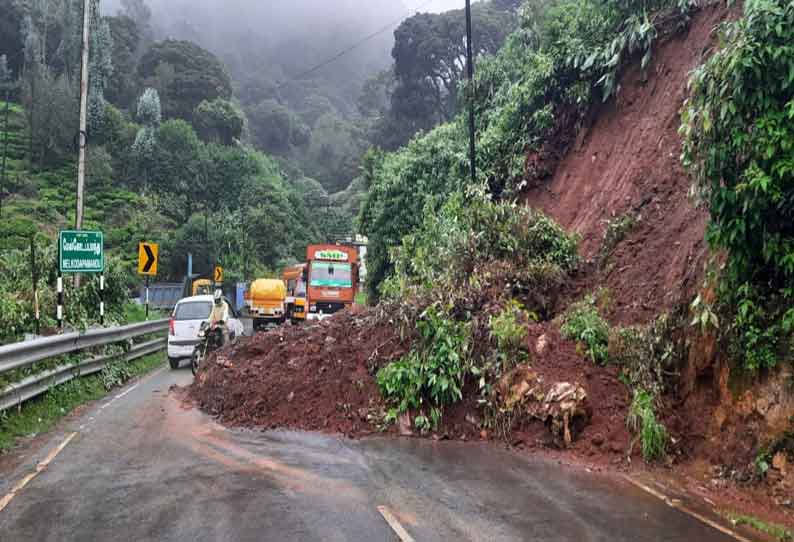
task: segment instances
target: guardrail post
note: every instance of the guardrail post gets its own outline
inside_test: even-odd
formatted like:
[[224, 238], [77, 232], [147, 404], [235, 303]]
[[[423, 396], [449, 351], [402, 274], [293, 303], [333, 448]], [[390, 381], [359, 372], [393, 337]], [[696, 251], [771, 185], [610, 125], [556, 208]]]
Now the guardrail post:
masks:
[[101, 274], [100, 277], [99, 295], [100, 301], [100, 305], [99, 309], [100, 313], [100, 325], [104, 326], [104, 319], [105, 311], [104, 296], [105, 278], [104, 274]]
[[147, 322], [149, 319], [149, 276], [147, 275], [145, 279], [145, 315]]
[[64, 329], [64, 302], [63, 281], [63, 277], [59, 269], [57, 280], [57, 317], [58, 327], [62, 333]]

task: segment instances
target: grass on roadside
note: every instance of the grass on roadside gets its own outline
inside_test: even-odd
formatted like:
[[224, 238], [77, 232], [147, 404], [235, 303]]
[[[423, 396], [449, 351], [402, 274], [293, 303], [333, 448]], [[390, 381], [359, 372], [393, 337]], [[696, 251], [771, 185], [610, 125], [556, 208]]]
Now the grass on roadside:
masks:
[[[124, 307], [125, 320], [126, 324], [140, 323], [146, 321], [145, 306], [134, 303], [127, 303]], [[168, 317], [168, 316], [165, 312], [153, 309], [150, 309], [149, 320], [157, 320]]]
[[[25, 403], [19, 409], [14, 408], [0, 414], [0, 453], [11, 449], [19, 438], [35, 435], [49, 430], [61, 419], [69, 414], [78, 406], [101, 398], [109, 393], [104, 384], [108, 381], [103, 372], [83, 378], [75, 379], [53, 389], [41, 396]], [[126, 364], [125, 374], [129, 376], [127, 380], [147, 373], [164, 364], [164, 353], [157, 353]]]
[[734, 513], [729, 511], [724, 511], [720, 513], [736, 526], [748, 526], [760, 532], [768, 535], [781, 542], [794, 542], [794, 531], [789, 530], [783, 526], [765, 522], [756, 517]]
[[366, 306], [368, 302], [368, 298], [366, 292], [361, 291], [356, 294], [355, 300], [355, 304], [363, 306]]

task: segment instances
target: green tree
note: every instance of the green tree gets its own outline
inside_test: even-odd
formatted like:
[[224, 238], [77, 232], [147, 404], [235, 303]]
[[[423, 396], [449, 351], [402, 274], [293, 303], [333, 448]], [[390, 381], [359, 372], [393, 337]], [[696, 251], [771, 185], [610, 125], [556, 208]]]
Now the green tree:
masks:
[[206, 189], [206, 179], [203, 175], [202, 168], [204, 148], [201, 142], [190, 124], [180, 119], [164, 121], [156, 132], [148, 180], [149, 185], [159, 198], [161, 213], [178, 223], [185, 223], [194, 212], [205, 207], [209, 196]]
[[226, 145], [231, 145], [237, 140], [241, 139], [245, 121], [242, 111], [231, 101], [220, 99], [201, 102], [193, 114], [194, 124], [199, 135], [205, 142], [214, 142]]
[[113, 42], [112, 56], [114, 65], [114, 69], [105, 92], [107, 100], [122, 109], [129, 109], [133, 106], [139, 86], [139, 82], [136, 71], [137, 67], [137, 53], [141, 44], [141, 35], [139, 27], [131, 17], [121, 15], [107, 18]]
[[[220, 98], [227, 100], [231, 98], [232, 90], [230, 77], [216, 56], [192, 42], [172, 40], [167, 40], [155, 44], [146, 52], [139, 63], [138, 72], [141, 78], [159, 91], [162, 103], [163, 115], [167, 118], [176, 118], [191, 121], [194, 110], [205, 100], [211, 101]], [[165, 66], [170, 68], [172, 76], [168, 78], [163, 78], [160, 69]]]
[[287, 154], [295, 146], [304, 146], [308, 143], [309, 135], [308, 129], [290, 109], [276, 101], [268, 98], [248, 112], [252, 135], [257, 145], [267, 152], [278, 154]]

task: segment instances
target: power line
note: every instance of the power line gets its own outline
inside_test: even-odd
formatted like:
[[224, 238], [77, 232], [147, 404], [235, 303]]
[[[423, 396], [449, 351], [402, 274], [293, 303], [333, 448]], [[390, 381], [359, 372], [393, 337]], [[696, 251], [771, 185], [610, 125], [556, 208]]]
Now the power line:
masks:
[[[389, 30], [403, 21], [406, 18], [402, 17], [393, 21], [387, 25], [370, 34], [336, 54], [317, 65], [293, 77], [289, 80], [281, 83], [275, 88], [279, 89], [289, 83], [306, 77], [332, 63], [369, 41]], [[413, 10], [415, 14], [437, 0], [428, 0]]]

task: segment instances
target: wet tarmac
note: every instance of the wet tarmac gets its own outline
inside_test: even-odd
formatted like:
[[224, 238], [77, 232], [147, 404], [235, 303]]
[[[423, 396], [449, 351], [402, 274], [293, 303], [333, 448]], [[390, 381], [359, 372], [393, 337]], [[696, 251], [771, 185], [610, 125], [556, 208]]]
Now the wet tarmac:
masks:
[[191, 381], [190, 370], [162, 371], [102, 401], [62, 427], [0, 476], [0, 499], [73, 431], [78, 433], [46, 469], [28, 483], [0, 513], [0, 541], [86, 541], [90, 540], [153, 541], [390, 541], [400, 540], [377, 509], [385, 506], [415, 541], [539, 541], [558, 542], [725, 541], [725, 535], [662, 503], [619, 478], [590, 474], [483, 444], [408, 439], [376, 438], [357, 441], [307, 433], [228, 430], [194, 409], [183, 407], [169, 391], [171, 384], [185, 385]]

